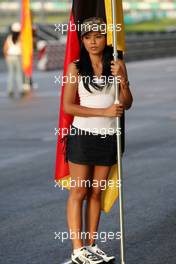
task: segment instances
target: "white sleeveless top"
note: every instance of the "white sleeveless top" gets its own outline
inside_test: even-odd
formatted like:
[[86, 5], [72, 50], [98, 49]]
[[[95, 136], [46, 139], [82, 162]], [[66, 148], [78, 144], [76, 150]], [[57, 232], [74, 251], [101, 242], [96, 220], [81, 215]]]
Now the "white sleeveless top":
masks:
[[13, 44], [12, 37], [10, 34], [7, 39], [8, 44], [7, 55], [12, 56], [17, 56], [21, 55], [21, 48], [20, 43], [18, 40], [15, 44], [14, 42]]
[[[113, 83], [108, 89], [105, 86], [102, 91], [99, 91], [94, 88], [90, 85], [89, 86], [90, 90], [94, 93], [91, 93], [84, 87], [82, 78], [79, 78], [78, 91], [79, 96], [80, 100], [80, 105], [83, 106], [91, 108], [107, 108], [114, 104], [115, 98], [115, 88]], [[73, 122], [72, 125], [80, 129], [88, 131], [92, 133], [99, 134], [112, 134], [116, 133], [116, 118], [114, 117], [84, 117], [74, 116]], [[97, 79], [99, 84], [101, 82], [101, 78], [96, 78], [96, 81]]]

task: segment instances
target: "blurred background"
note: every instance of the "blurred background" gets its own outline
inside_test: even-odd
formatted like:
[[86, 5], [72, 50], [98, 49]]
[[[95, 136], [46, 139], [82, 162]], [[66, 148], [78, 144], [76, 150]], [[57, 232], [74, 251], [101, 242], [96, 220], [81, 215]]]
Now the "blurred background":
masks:
[[[56, 131], [58, 124], [61, 89], [58, 79], [62, 74], [66, 39], [67, 35], [61, 35], [54, 24], [68, 23], [72, 0], [56, 0], [30, 1], [32, 23], [34, 58], [32, 75], [27, 79], [22, 72], [24, 90], [19, 97], [18, 82], [12, 81], [14, 92], [7, 92], [9, 69], [3, 54], [4, 45], [12, 26], [17, 30], [19, 25], [13, 23], [21, 21], [21, 0], [0, 0], [0, 241], [0, 263], [5, 264], [58, 264], [69, 263], [71, 244], [69, 240], [62, 242], [56, 238], [55, 232], [67, 232], [66, 217], [66, 201], [68, 194], [67, 190], [62, 191], [55, 186], [54, 179], [57, 136]], [[125, 54], [131, 90], [134, 98], [133, 108], [126, 112], [126, 151], [123, 158], [124, 188], [125, 194], [125, 214], [127, 257], [127, 263], [134, 264], [138, 263], [149, 264], [176, 264], [175, 239], [176, 227], [175, 223], [176, 193], [175, 171], [176, 141], [175, 135], [176, 127], [176, 110], [175, 106], [176, 98], [175, 88], [176, 78], [176, 0], [132, 0], [123, 2], [124, 8], [127, 49]], [[99, 231], [115, 232], [119, 231], [118, 212], [118, 203], [108, 215], [102, 214]], [[116, 255], [118, 264], [119, 256], [119, 241], [112, 240], [100, 245], [103, 249]], [[15, 59], [13, 77], [20, 76], [16, 66], [19, 61]], [[25, 45], [30, 44], [27, 39]]]
[[[142, 1], [134, 0], [130, 1], [123, 1], [125, 20], [125, 25], [127, 44], [127, 49], [126, 60], [145, 59], [150, 57], [171, 56], [175, 55], [175, 50], [174, 46], [176, 37], [176, 0], [146, 0]], [[45, 40], [47, 47], [53, 44], [60, 46], [59, 51], [59, 61], [50, 54], [51, 64], [49, 61], [45, 69], [62, 68], [63, 62], [64, 46], [66, 41], [66, 37], [56, 30], [55, 24], [68, 23], [70, 8], [71, 10], [71, 0], [65, 0], [61, 1], [55, 0], [51, 1], [43, 0], [44, 1], [31, 0], [31, 11], [33, 26], [35, 27], [36, 41]], [[11, 23], [20, 19], [20, 0], [13, 1], [1, 0], [0, 3], [0, 46], [2, 47], [2, 44], [6, 36]], [[2, 48], [0, 50], [0, 55], [2, 58]], [[36, 46], [35, 52], [37, 49], [37, 44]], [[52, 52], [47, 50], [46, 52]]]

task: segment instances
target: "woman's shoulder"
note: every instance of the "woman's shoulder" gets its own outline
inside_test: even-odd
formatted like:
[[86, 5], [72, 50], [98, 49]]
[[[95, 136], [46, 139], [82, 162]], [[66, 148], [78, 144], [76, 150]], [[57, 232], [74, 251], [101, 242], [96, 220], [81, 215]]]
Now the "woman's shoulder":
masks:
[[78, 59], [73, 61], [68, 65], [72, 65], [73, 67], [73, 65], [77, 67], [78, 63], [79, 65], [80, 60]]
[[79, 63], [80, 60], [78, 59], [76, 60], [75, 60], [72, 62], [76, 64]]
[[10, 33], [6, 38], [6, 43], [7, 41], [10, 45], [12, 41], [12, 35]]
[[78, 69], [76, 64], [74, 60], [73, 62], [71, 62], [68, 66], [68, 71], [74, 73], [78, 74]]

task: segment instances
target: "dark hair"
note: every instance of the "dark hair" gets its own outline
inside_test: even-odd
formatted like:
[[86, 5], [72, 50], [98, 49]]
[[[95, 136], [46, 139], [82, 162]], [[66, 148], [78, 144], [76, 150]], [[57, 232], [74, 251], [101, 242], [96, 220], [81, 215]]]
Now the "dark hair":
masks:
[[17, 32], [11, 31], [12, 39], [13, 43], [16, 44], [16, 42], [17, 42], [19, 38], [20, 32]]
[[97, 90], [99, 90], [101, 91], [104, 87], [106, 84], [107, 89], [113, 84], [108, 82], [108, 77], [111, 76], [112, 76], [111, 71], [110, 64], [111, 66], [111, 60], [113, 60], [113, 48], [112, 46], [108, 46], [106, 45], [103, 51], [103, 70], [102, 75], [107, 77], [102, 79], [104, 80], [103, 84], [99, 85], [93, 81], [94, 74], [93, 69], [88, 51], [86, 49], [83, 43], [81, 44], [80, 53], [80, 59], [77, 61], [75, 61], [76, 66], [78, 70], [78, 72], [82, 77], [87, 76], [89, 76], [89, 78], [82, 78], [85, 89], [91, 93], [92, 93], [89, 86], [90, 85]]

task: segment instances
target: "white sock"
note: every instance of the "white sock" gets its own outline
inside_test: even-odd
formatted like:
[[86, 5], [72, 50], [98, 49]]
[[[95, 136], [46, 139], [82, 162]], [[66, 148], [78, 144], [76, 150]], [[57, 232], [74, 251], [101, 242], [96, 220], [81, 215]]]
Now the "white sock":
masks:
[[91, 244], [86, 246], [87, 249], [91, 249], [93, 245], [93, 243]]
[[83, 247], [84, 249], [84, 246], [77, 249], [75, 249], [74, 248], [73, 253], [76, 254], [80, 252]]

